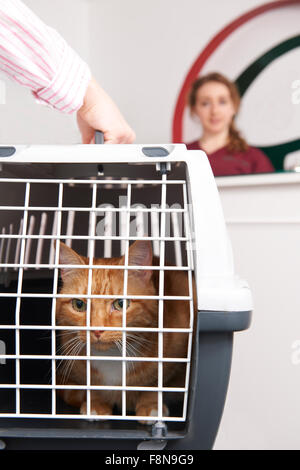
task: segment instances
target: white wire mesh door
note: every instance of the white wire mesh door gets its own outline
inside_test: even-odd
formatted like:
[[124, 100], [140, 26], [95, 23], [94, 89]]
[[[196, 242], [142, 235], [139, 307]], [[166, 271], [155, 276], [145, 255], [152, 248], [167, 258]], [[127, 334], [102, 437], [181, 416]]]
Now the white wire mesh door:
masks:
[[192, 344], [194, 302], [193, 279], [193, 263], [190, 238], [189, 207], [185, 180], [172, 180], [163, 175], [159, 180], [111, 180], [108, 184], [106, 180], [75, 180], [3, 178], [0, 182], [2, 193], [0, 239], [0, 300], [1, 304], [0, 345], [0, 418], [21, 417], [127, 420], [149, 423], [156, 421], [186, 421]]

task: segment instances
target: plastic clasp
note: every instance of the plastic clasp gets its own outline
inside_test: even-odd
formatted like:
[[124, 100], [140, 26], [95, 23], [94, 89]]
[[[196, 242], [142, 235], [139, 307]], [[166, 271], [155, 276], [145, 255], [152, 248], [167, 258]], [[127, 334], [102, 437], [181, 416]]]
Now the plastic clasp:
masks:
[[169, 151], [166, 148], [162, 147], [143, 147], [142, 150], [143, 154], [149, 157], [166, 157], [169, 155]]
[[8, 157], [12, 156], [16, 152], [16, 148], [15, 147], [11, 147], [7, 146], [8, 147], [0, 147], [0, 158], [3, 157]]

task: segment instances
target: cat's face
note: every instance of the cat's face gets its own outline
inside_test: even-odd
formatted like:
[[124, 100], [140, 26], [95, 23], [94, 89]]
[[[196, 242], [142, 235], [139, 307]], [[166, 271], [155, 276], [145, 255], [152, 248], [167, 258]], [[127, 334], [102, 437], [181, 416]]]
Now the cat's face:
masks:
[[[122, 342], [122, 331], [118, 330], [112, 331], [102, 330], [102, 327], [123, 327], [123, 309], [125, 304], [126, 314], [126, 326], [139, 327], [157, 327], [157, 301], [149, 299], [123, 299], [124, 291], [124, 269], [92, 269], [91, 295], [117, 295], [113, 298], [91, 299], [89, 313], [88, 312], [88, 300], [80, 296], [88, 294], [88, 283], [89, 269], [78, 269], [70, 267], [61, 269], [62, 286], [60, 294], [70, 294], [70, 298], [57, 298], [56, 321], [58, 325], [83, 327], [90, 326], [98, 328], [89, 333], [79, 329], [75, 333], [84, 345], [87, 341], [87, 335], [90, 334], [90, 343], [93, 349], [100, 350], [105, 350], [115, 347]], [[152, 271], [144, 270], [128, 270], [128, 276], [127, 295], [138, 295], [142, 296], [157, 295], [152, 280]], [[147, 241], [137, 241], [129, 248], [129, 265], [140, 266], [152, 266], [152, 254], [151, 243]], [[59, 264], [87, 265], [89, 259], [79, 255], [61, 242]], [[93, 265], [124, 265], [124, 257], [119, 258], [93, 259]]]

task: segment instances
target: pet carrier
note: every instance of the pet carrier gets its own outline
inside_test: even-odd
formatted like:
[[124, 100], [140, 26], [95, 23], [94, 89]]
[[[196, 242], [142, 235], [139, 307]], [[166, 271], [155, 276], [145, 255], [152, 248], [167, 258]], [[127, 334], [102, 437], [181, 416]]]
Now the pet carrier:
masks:
[[[252, 307], [251, 294], [246, 282], [236, 277], [216, 185], [205, 152], [187, 151], [185, 145], [170, 145], [161, 146], [133, 145], [16, 146], [0, 148], [0, 205], [0, 301], [1, 305], [0, 336], [0, 447], [8, 449], [211, 449], [220, 423], [230, 374], [233, 334], [249, 327]], [[137, 406], [147, 398], [152, 404], [150, 408]], [[103, 347], [103, 337], [116, 338]], [[111, 406], [106, 409], [103, 403], [109, 401]], [[152, 320], [145, 320], [151, 310]]]

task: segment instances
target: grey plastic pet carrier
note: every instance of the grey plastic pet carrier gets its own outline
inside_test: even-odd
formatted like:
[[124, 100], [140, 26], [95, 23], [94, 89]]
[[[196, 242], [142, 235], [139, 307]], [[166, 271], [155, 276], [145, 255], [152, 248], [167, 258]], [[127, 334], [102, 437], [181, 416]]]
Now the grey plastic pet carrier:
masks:
[[[0, 332], [0, 447], [8, 449], [178, 449], [212, 449], [218, 429], [226, 397], [231, 365], [233, 333], [249, 328], [252, 308], [251, 294], [247, 283], [235, 276], [231, 250], [215, 181], [205, 154], [200, 151], [187, 151], [185, 145], [169, 145], [160, 146], [140, 145], [113, 146], [99, 145], [1, 147], [0, 165], [0, 299], [1, 309]], [[81, 325], [62, 325], [57, 321], [56, 310], [59, 302], [80, 296], [76, 287], [72, 295], [61, 290], [61, 272], [71, 268], [84, 269], [88, 272], [88, 288], [81, 288], [79, 309], [86, 302], [86, 317]], [[126, 305], [137, 300], [155, 301], [157, 308], [157, 324], [132, 326], [126, 323]], [[95, 291], [91, 280], [97, 271], [117, 269], [112, 259], [123, 259], [123, 264], [117, 266], [122, 273], [121, 304], [119, 292]], [[119, 325], [92, 323], [92, 302], [104, 302], [109, 298], [113, 303], [118, 299], [122, 319]], [[129, 276], [133, 269], [154, 274], [157, 279], [157, 291], [136, 296], [127, 291]], [[102, 332], [118, 330], [121, 335], [118, 349], [102, 353], [96, 352], [91, 341], [92, 333], [100, 335], [99, 327]], [[148, 414], [140, 416], [128, 408], [128, 398], [134, 391], [138, 395], [154, 391], [157, 405]], [[104, 415], [95, 413], [91, 398], [96, 390], [120, 396], [119, 405]], [[145, 260], [133, 266], [129, 259], [130, 248], [135, 241], [149, 242], [157, 264]], [[176, 301], [188, 307], [188, 324], [165, 327], [164, 312], [178, 311]], [[185, 355], [164, 357], [165, 344], [173, 334], [185, 335]], [[85, 383], [61, 383], [57, 378], [57, 371], [63, 369], [66, 378], [79, 359], [84, 368]], [[128, 373], [142, 363], [145, 370], [152, 364], [155, 375], [152, 383], [130, 382]], [[165, 288], [171, 273], [183, 272], [187, 287], [170, 295]], [[87, 259], [85, 266], [60, 260], [61, 243]], [[69, 348], [61, 349], [60, 337], [71, 334], [74, 339], [80, 329], [87, 339], [83, 351], [70, 340]], [[170, 385], [164, 381], [164, 370], [179, 366], [184, 372], [182, 383]], [[93, 380], [94, 368], [98, 365], [106, 368], [108, 376], [118, 370], [118, 378], [110, 383]], [[157, 347], [155, 355], [141, 355], [145, 332], [155, 335]], [[85, 408], [71, 405], [60, 396], [62, 390], [66, 393], [84, 393]], [[102, 258], [102, 263], [96, 265], [94, 259]]]

